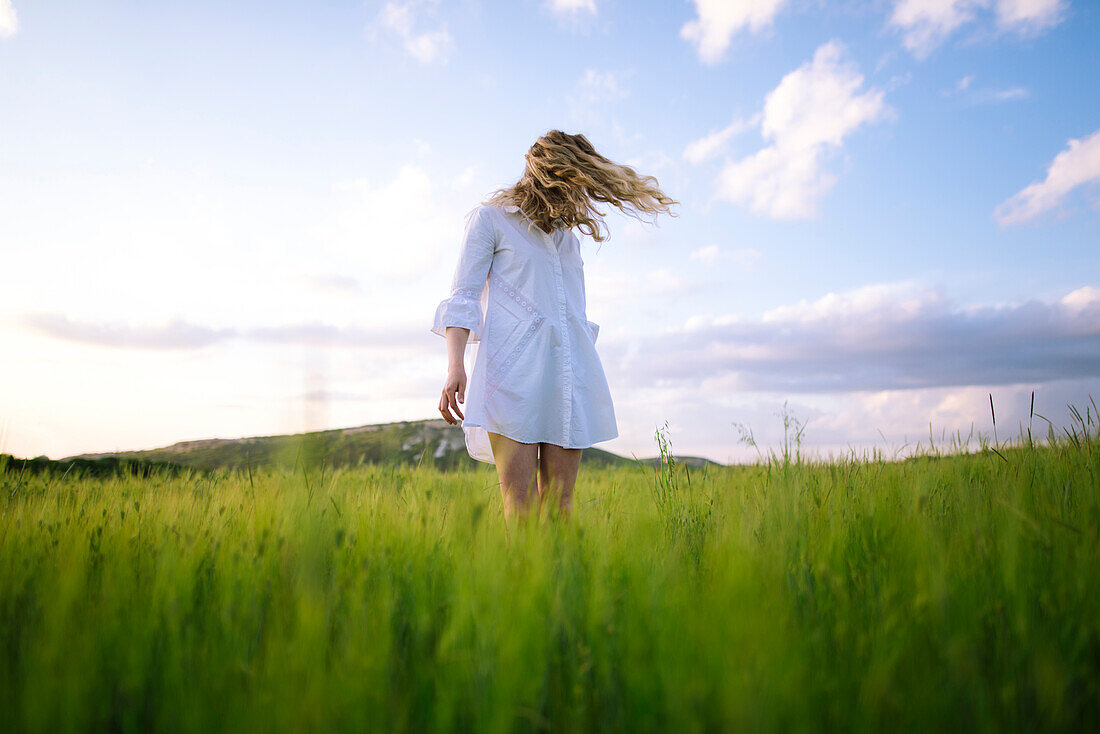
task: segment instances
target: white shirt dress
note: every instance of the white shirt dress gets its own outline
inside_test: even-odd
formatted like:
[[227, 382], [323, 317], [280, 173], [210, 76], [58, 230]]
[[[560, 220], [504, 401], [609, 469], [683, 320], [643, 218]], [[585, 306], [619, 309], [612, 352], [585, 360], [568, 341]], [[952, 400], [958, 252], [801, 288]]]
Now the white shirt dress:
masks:
[[585, 448], [618, 436], [612, 398], [595, 344], [599, 326], [587, 320], [583, 268], [579, 239], [571, 229], [558, 228], [548, 235], [515, 206], [480, 206], [468, 216], [450, 296], [438, 303], [431, 332], [444, 336], [449, 325], [470, 329], [469, 342], [476, 344], [476, 356], [466, 390], [462, 426], [469, 455], [479, 461], [495, 464], [487, 432], [491, 431], [523, 443], [545, 442], [568, 448]]

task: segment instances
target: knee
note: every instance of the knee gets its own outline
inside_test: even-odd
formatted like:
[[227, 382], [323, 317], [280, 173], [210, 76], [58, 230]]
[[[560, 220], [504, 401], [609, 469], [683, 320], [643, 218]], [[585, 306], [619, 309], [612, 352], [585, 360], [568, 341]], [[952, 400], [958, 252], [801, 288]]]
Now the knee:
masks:
[[525, 492], [530, 489], [535, 480], [535, 470], [524, 467], [510, 467], [506, 470], [500, 472], [501, 483], [511, 490]]

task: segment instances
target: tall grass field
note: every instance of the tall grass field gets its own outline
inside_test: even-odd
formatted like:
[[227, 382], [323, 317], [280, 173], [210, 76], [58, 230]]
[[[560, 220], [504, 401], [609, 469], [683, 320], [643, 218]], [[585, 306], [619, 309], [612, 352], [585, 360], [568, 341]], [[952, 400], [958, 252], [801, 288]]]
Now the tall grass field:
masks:
[[335, 471], [319, 466], [204, 473], [156, 471], [144, 476], [0, 470], [0, 729], [6, 731], [343, 732], [1083, 731], [1100, 726], [1100, 434], [1090, 413], [1071, 434], [983, 445], [973, 451], [889, 461], [874, 457], [817, 463], [792, 452], [762, 456], [756, 465], [690, 469], [670, 459], [667, 434], [656, 437], [664, 461], [656, 466], [581, 470], [572, 517], [505, 526], [494, 467], [446, 472], [424, 467], [365, 466]]

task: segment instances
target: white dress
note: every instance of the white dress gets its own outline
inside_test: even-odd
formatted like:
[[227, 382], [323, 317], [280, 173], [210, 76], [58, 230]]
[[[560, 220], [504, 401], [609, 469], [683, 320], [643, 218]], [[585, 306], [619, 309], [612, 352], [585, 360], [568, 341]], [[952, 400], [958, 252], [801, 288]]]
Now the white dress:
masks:
[[545, 442], [568, 448], [583, 448], [618, 437], [612, 398], [595, 344], [599, 326], [587, 320], [583, 268], [579, 239], [573, 231], [560, 228], [548, 235], [515, 206], [479, 206], [468, 217], [450, 295], [438, 304], [431, 331], [444, 337], [448, 325], [470, 329], [470, 342], [477, 345], [474, 363], [465, 394], [463, 428], [468, 454], [476, 460], [495, 464], [487, 433], [491, 431], [523, 443]]

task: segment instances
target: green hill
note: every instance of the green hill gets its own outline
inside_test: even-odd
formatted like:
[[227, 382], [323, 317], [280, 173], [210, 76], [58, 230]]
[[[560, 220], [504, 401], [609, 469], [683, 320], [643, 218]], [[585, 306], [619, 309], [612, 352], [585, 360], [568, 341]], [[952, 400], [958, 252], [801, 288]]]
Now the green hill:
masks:
[[27, 459], [17, 458], [9, 454], [0, 454], [0, 473], [10, 473], [16, 475], [16, 487], [23, 477], [44, 474], [65, 477], [72, 475], [74, 479], [78, 477], [102, 477], [123, 475], [127, 474], [138, 477], [147, 477], [153, 474], [163, 474], [174, 475], [191, 469], [184, 464], [129, 458], [122, 456], [99, 456], [95, 458], [77, 457], [56, 461], [44, 456]]
[[[461, 427], [449, 425], [441, 419], [376, 424], [299, 434], [225, 439], [211, 439], [180, 442], [168, 447], [139, 451], [86, 454], [67, 458], [61, 461], [117, 459], [184, 465], [201, 469], [244, 469], [275, 464], [293, 464], [299, 461], [310, 465], [351, 466], [362, 464], [429, 465], [446, 470], [473, 467], [478, 463], [468, 456]], [[617, 466], [634, 464], [637, 460], [596, 448], [588, 448], [582, 453], [582, 464], [589, 466]], [[675, 460], [693, 468], [716, 463], [702, 458], [684, 456]], [[639, 460], [651, 466], [659, 461], [659, 456]]]

